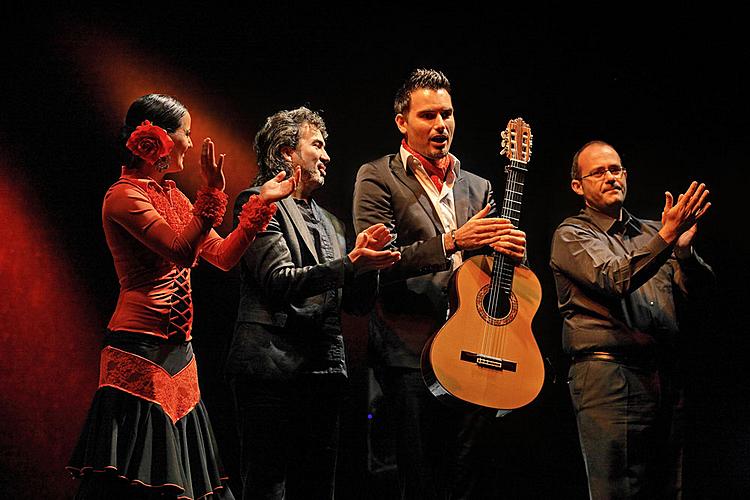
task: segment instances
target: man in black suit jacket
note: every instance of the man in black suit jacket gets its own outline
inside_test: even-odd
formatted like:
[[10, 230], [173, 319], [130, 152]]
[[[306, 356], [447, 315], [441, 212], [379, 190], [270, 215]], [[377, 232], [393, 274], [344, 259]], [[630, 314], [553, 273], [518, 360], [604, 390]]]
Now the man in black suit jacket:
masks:
[[463, 498], [468, 496], [477, 480], [473, 461], [481, 431], [495, 419], [491, 412], [458, 410], [443, 406], [426, 388], [420, 372], [420, 354], [425, 343], [446, 321], [448, 310], [447, 284], [452, 271], [469, 255], [491, 247], [517, 260], [523, 259], [526, 234], [514, 228], [508, 220], [495, 217], [490, 182], [463, 169], [458, 159], [449, 153], [455, 127], [449, 81], [440, 71], [419, 69], [413, 72], [397, 93], [394, 106], [396, 125], [404, 136], [399, 152], [363, 165], [358, 172], [354, 195], [354, 226], [358, 230], [380, 222], [390, 229], [402, 258], [397, 264], [381, 273], [381, 287], [369, 327], [369, 351], [376, 375], [386, 398], [394, 405], [396, 418], [398, 476], [403, 498]]
[[[343, 223], [314, 202], [311, 194], [324, 184], [330, 159], [325, 149], [326, 128], [320, 115], [304, 107], [271, 115], [257, 135], [255, 146], [260, 170], [256, 186], [284, 170], [290, 175], [295, 171], [296, 189], [292, 196], [278, 202], [278, 209], [267, 228], [259, 233], [241, 262], [241, 295], [236, 326], [226, 366], [236, 402], [241, 442], [241, 470], [244, 499], [253, 498], [333, 498], [338, 437], [339, 404], [347, 374], [340, 316], [341, 305], [351, 312], [365, 313], [371, 306], [377, 290], [378, 270], [392, 265], [400, 257], [398, 252], [382, 249], [392, 239], [384, 225], [374, 225], [360, 232], [352, 251], [347, 254]], [[257, 187], [241, 192], [235, 204], [235, 214], [240, 214], [242, 206]]]

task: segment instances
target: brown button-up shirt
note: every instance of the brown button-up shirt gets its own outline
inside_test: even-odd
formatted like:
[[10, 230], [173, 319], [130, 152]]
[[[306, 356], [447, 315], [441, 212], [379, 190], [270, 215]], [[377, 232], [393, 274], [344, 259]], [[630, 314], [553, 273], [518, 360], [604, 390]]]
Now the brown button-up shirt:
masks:
[[556, 282], [559, 309], [563, 319], [563, 347], [568, 353], [603, 352], [633, 356], [653, 355], [660, 351], [669, 351], [674, 344], [678, 330], [676, 303], [697, 289], [705, 289], [714, 283], [713, 271], [693, 251], [690, 257], [679, 261], [674, 256], [671, 248], [658, 234], [661, 224], [655, 221], [637, 219], [623, 209], [621, 221], [614, 219], [587, 206], [577, 215], [566, 219], [557, 228], [553, 237], [550, 263]]

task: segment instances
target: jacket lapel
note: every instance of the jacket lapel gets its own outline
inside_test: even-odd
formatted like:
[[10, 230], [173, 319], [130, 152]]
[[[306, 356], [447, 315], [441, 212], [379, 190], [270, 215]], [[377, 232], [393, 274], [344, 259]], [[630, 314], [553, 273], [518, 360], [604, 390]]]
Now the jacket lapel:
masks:
[[453, 195], [456, 217], [457, 228], [460, 227], [467, 222], [470, 217], [469, 210], [469, 198], [468, 185], [463, 176], [459, 167], [456, 169], [457, 173], [457, 177], [453, 189]]
[[418, 203], [425, 211], [437, 230], [438, 234], [443, 232], [442, 224], [440, 218], [428, 196], [421, 184], [409, 167], [405, 168], [401, 159], [401, 154], [396, 154], [390, 164], [390, 167], [395, 177], [409, 188], [413, 192]]
[[318, 256], [312, 236], [307, 228], [306, 223], [296, 204], [296, 203], [292, 197], [288, 197], [283, 199], [279, 202], [282, 208], [287, 214], [291, 220], [295, 228], [297, 233], [303, 240], [308, 250], [312, 255], [316, 263], [319, 263]]

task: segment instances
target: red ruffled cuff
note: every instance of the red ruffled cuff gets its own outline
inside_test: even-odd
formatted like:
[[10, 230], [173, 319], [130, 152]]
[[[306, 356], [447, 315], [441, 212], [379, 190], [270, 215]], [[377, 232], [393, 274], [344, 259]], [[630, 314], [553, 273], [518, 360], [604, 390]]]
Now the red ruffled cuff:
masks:
[[254, 235], [266, 229], [271, 219], [277, 210], [276, 204], [268, 204], [258, 195], [252, 195], [242, 207], [242, 211], [239, 215], [239, 227]]
[[216, 227], [222, 224], [227, 205], [228, 197], [223, 191], [215, 188], [202, 187], [198, 191], [195, 203], [193, 207], [193, 215], [206, 218], [212, 221], [212, 226]]

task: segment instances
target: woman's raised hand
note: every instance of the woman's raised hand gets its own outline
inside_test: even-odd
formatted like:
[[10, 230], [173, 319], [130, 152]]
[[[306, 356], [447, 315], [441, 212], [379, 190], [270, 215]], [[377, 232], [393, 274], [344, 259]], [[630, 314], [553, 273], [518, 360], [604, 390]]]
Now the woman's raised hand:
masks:
[[223, 191], [225, 186], [225, 178], [223, 172], [224, 154], [219, 155], [218, 164], [215, 159], [214, 144], [209, 137], [203, 140], [201, 155], [201, 173], [208, 187], [217, 189]]

